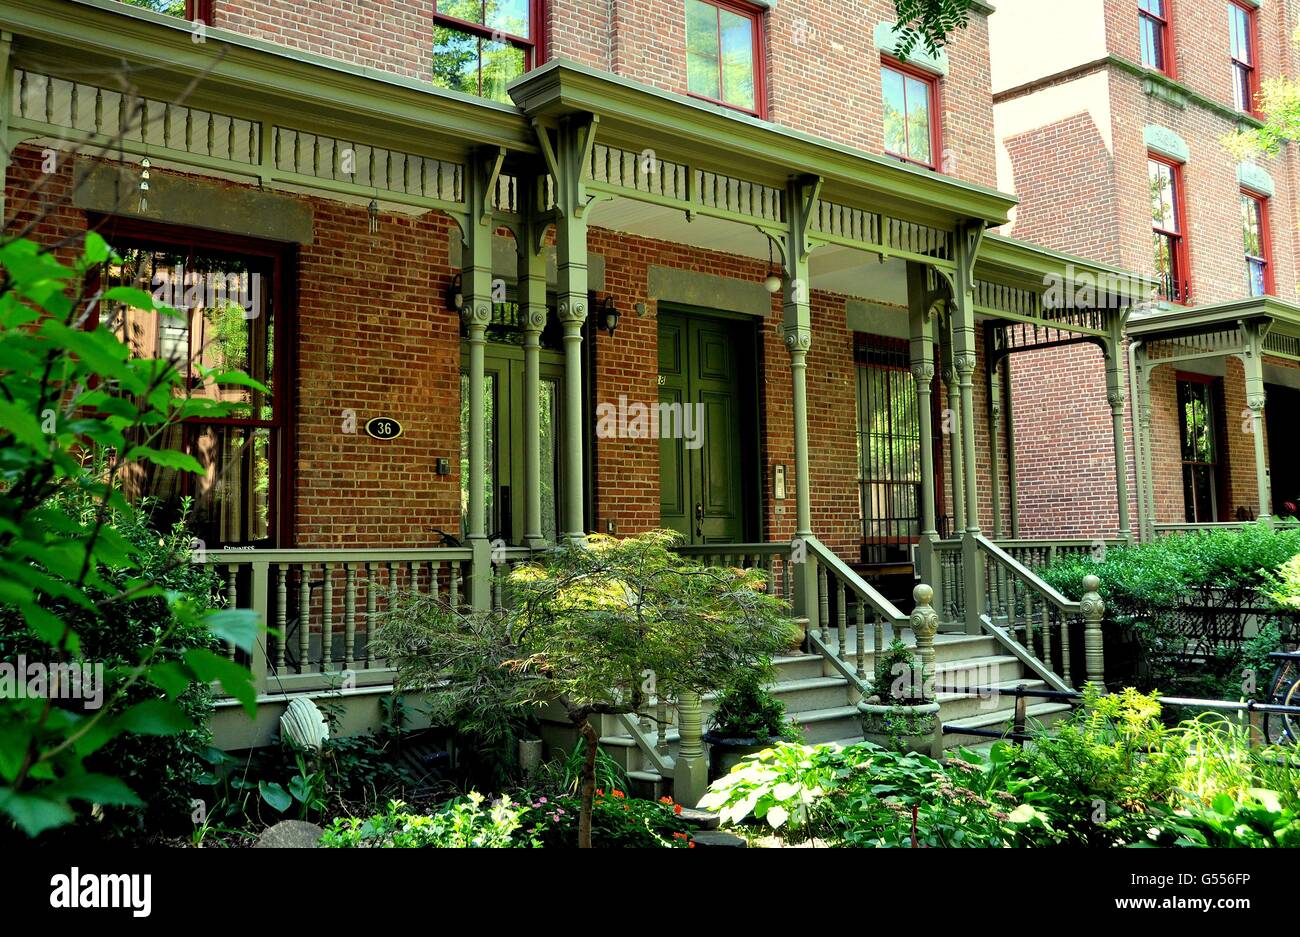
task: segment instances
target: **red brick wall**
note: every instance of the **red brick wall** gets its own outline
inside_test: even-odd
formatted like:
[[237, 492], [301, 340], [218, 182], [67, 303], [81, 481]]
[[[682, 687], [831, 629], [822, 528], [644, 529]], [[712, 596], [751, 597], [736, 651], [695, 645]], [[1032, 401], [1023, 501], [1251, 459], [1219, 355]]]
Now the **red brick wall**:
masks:
[[[771, 121], [878, 154], [883, 151], [880, 57], [872, 39], [876, 24], [897, 19], [893, 0], [783, 0], [764, 14]], [[431, 70], [433, 0], [359, 0], [343, 5], [327, 0], [215, 0], [215, 25], [281, 44], [408, 77], [428, 80]], [[653, 0], [637, 3], [602, 0], [554, 0], [548, 6], [545, 30], [549, 56], [566, 58], [677, 93], [686, 93], [685, 13], [683, 0]], [[967, 29], [957, 34], [949, 48], [950, 73], [941, 83], [944, 171], [979, 184], [995, 185], [987, 25], [984, 15], [974, 14]]]

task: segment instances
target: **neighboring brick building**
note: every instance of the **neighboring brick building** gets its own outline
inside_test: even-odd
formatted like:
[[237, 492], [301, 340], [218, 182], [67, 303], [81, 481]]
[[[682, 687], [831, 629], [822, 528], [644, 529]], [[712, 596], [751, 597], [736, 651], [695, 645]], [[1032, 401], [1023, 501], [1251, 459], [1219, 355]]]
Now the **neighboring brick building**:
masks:
[[[1264, 293], [1296, 303], [1297, 167], [1295, 149], [1241, 164], [1222, 142], [1233, 130], [1256, 125], [1261, 81], [1296, 74], [1292, 36], [1300, 11], [1292, 1], [1093, 0], [1047, 4], [1027, 0], [1004, 0], [990, 21], [999, 186], [1020, 198], [1007, 233], [1161, 279], [1161, 304], [1134, 319], [1177, 313], [1183, 306], [1206, 310]], [[1155, 503], [1143, 507], [1156, 524], [1253, 519], [1260, 509], [1250, 415], [1241, 357], [1191, 359], [1151, 369], [1151, 437], [1143, 470], [1150, 471]], [[1094, 353], [1067, 348], [1016, 361], [1015, 408], [1021, 527], [1030, 536], [1067, 531], [1082, 535], [1111, 525], [1114, 467], [1091, 456], [1110, 438], [1110, 422], [1089, 417], [1097, 411], [1043, 391], [1067, 383], [1089, 400], [1106, 397]], [[1290, 358], [1274, 353], [1264, 361], [1263, 378], [1270, 394], [1267, 415], [1291, 413], [1297, 380]], [[1273, 471], [1269, 487], [1278, 506], [1300, 494], [1300, 475], [1286, 447], [1264, 446]], [[1194, 458], [1192, 409], [1208, 404], [1211, 443]], [[1165, 186], [1170, 196], [1153, 207], [1153, 187]], [[1131, 435], [1135, 408], [1130, 386], [1127, 415]], [[1259, 214], [1263, 223], [1242, 223], [1246, 211]], [[1052, 426], [1070, 427], [1047, 443]]]

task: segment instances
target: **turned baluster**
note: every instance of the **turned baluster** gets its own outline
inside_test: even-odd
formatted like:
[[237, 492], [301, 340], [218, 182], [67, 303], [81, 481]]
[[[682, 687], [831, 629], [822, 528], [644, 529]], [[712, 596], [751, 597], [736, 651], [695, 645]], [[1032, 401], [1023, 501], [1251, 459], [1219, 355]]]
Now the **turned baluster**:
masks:
[[311, 603], [310, 580], [311, 564], [303, 564], [300, 571], [299, 592], [298, 638], [299, 650], [298, 673], [307, 673], [310, 655], [310, 615]]
[[842, 660], [848, 657], [848, 639], [846, 593], [843, 581], [838, 579], [835, 583], [837, 640], [838, 644], [837, 653]]
[[333, 612], [333, 563], [323, 563], [324, 571], [324, 579], [322, 587], [322, 620], [321, 643], [321, 672], [328, 671], [332, 662]]
[[[237, 598], [237, 573], [238, 567], [234, 564], [227, 564], [227, 607], [231, 609], [238, 609]], [[231, 660], [235, 660], [236, 646], [232, 641], [226, 642], [227, 657]]]
[[824, 642], [828, 642], [830, 637], [829, 626], [829, 595], [831, 578], [830, 569], [818, 565], [816, 580], [818, 588], [818, 604], [819, 608], [818, 627], [818, 636]]
[[287, 611], [288, 597], [287, 578], [288, 570], [286, 564], [277, 564], [277, 601], [276, 616], [278, 635], [276, 642], [275, 668], [277, 673], [282, 673], [285, 669], [288, 618]]
[[1069, 687], [1073, 685], [1071, 677], [1071, 642], [1070, 631], [1073, 621], [1072, 617], [1061, 614], [1060, 619], [1062, 669], [1062, 678]]
[[356, 589], [355, 566], [352, 562], [344, 563], [345, 569], [345, 611], [344, 665], [346, 670], [353, 670], [355, 663], [356, 609]]
[[1042, 659], [1047, 671], [1053, 671], [1052, 654], [1052, 609], [1050, 603], [1043, 600], [1041, 637], [1043, 649]]
[[366, 599], [367, 607], [365, 637], [363, 657], [366, 668], [371, 665], [370, 639], [373, 633], [377, 616], [377, 607], [378, 589], [376, 588], [375, 571], [371, 563], [367, 563], [367, 576]]
[[856, 673], [860, 679], [865, 679], [866, 629], [866, 602], [859, 596], [855, 605], [856, 630]]

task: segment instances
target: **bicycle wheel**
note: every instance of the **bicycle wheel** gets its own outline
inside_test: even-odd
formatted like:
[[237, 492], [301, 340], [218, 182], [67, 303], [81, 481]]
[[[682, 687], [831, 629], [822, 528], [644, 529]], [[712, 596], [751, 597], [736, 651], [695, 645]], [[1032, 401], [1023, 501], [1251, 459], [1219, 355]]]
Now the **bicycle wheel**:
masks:
[[[1300, 738], [1300, 714], [1290, 713], [1268, 713], [1265, 723], [1265, 734], [1270, 744], [1279, 745], [1285, 744], [1296, 745]], [[1300, 678], [1291, 683], [1290, 687], [1282, 687], [1271, 702], [1293, 707], [1300, 706]]]

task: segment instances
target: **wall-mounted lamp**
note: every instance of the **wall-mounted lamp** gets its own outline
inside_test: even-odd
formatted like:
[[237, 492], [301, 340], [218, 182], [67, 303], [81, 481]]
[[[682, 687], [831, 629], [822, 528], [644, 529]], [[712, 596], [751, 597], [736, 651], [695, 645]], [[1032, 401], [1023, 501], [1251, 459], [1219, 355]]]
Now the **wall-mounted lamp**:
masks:
[[445, 300], [448, 310], [454, 312], [460, 312], [464, 305], [464, 299], [461, 274], [456, 274], [447, 288]]
[[607, 296], [596, 305], [597, 327], [613, 336], [618, 325], [620, 314], [615, 303], [611, 297]]
[[773, 271], [774, 264], [773, 247], [773, 241], [769, 235], [768, 241], [769, 251], [768, 274], [764, 282], [765, 287], [769, 293], [774, 294], [781, 293], [783, 286], [783, 279], [778, 273]]

